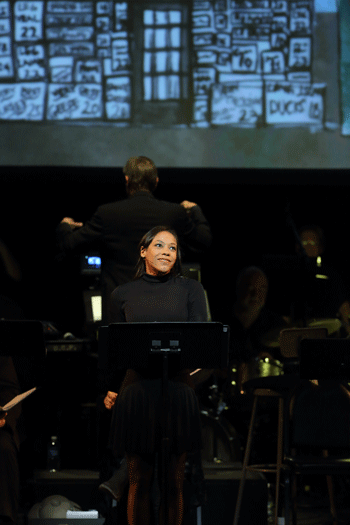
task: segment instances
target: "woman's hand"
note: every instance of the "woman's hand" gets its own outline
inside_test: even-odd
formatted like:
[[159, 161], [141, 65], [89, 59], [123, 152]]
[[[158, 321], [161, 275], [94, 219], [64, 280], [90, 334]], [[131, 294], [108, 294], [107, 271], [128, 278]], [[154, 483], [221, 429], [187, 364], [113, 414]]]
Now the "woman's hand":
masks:
[[104, 403], [105, 407], [109, 410], [113, 408], [114, 405], [118, 394], [110, 391], [108, 391], [106, 396], [104, 399]]
[[194, 207], [198, 205], [197, 204], [193, 202], [187, 201], [189, 200], [185, 200], [180, 203], [182, 207], [183, 207], [187, 210], [189, 210]]

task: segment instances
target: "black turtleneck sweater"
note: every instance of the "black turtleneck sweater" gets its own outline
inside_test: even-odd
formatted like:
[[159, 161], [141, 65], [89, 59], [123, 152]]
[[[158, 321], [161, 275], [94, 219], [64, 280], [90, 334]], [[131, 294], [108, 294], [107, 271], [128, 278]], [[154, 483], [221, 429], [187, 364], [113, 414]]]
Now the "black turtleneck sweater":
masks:
[[180, 322], [187, 321], [207, 321], [207, 313], [205, 295], [202, 285], [197, 281], [180, 277], [172, 277], [166, 276], [158, 277], [145, 274], [139, 279], [117, 287], [112, 294], [111, 299], [112, 308], [111, 322], [133, 322], [176, 321]]
[[[114, 290], [111, 297], [111, 322], [147, 322], [162, 321], [166, 322], [207, 321], [207, 312], [205, 296], [203, 287], [198, 281], [181, 277], [174, 277], [168, 276], [158, 277], [145, 274], [140, 279], [121, 285]], [[155, 377], [156, 370], [151, 371], [138, 371], [136, 376], [132, 371], [127, 372], [128, 383], [133, 382], [141, 377]], [[117, 384], [114, 384], [114, 392], [116, 389]], [[113, 380], [116, 381], [116, 375]]]

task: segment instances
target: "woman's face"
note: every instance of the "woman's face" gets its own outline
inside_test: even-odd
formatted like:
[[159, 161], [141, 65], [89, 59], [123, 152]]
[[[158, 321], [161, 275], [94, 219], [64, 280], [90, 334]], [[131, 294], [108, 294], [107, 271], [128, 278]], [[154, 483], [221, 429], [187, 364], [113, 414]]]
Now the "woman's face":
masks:
[[177, 257], [177, 243], [175, 237], [170, 232], [162, 231], [156, 235], [148, 247], [146, 248], [141, 247], [140, 256], [145, 259], [146, 273], [155, 276], [160, 275], [166, 275], [171, 271], [175, 264]]

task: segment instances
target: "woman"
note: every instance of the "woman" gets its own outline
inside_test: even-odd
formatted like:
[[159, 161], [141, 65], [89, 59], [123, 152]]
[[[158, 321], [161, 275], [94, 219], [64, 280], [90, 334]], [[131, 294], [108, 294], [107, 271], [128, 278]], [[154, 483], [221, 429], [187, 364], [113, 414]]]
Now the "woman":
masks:
[[[207, 321], [206, 301], [204, 291], [200, 283], [180, 276], [181, 264], [178, 238], [174, 231], [161, 225], [149, 231], [142, 239], [140, 245], [140, 255], [135, 278], [132, 282], [120, 286], [111, 294], [112, 318], [114, 322], [195, 321]], [[147, 525], [150, 520], [150, 489], [156, 452], [160, 452], [161, 444], [160, 426], [161, 414], [161, 361], [151, 369], [128, 370], [120, 389], [118, 398], [114, 387], [109, 391], [105, 399], [105, 407], [110, 408], [114, 407], [110, 444], [115, 454], [120, 456], [126, 454], [129, 475], [128, 520], [130, 525]], [[182, 490], [186, 457], [186, 452], [197, 450], [201, 447], [201, 427], [197, 400], [191, 384], [189, 371], [170, 368], [169, 372], [170, 438], [170, 467], [168, 471], [169, 493], [169, 525], [181, 525], [183, 513], [183, 497]], [[164, 509], [160, 507], [160, 522], [164, 520]]]

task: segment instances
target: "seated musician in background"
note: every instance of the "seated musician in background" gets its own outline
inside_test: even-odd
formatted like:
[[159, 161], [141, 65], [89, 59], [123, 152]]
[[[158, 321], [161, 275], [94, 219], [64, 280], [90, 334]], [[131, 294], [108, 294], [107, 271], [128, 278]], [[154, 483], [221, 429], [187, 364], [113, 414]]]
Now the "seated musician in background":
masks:
[[[350, 335], [350, 305], [348, 299], [348, 290], [340, 274], [330, 265], [324, 261], [325, 241], [323, 230], [318, 226], [310, 225], [302, 227], [299, 231], [301, 242], [308, 258], [314, 261], [306, 277], [306, 288], [307, 292], [305, 300], [305, 312], [308, 319], [316, 318], [333, 319], [339, 318], [341, 322], [346, 335]], [[299, 246], [295, 247], [299, 252]]]
[[[1, 488], [0, 493], [0, 525], [13, 525], [17, 523], [17, 518], [19, 502], [19, 472], [18, 455], [20, 439], [17, 424], [21, 412], [20, 403], [7, 413], [0, 412], [0, 484]], [[0, 356], [0, 406], [3, 406], [20, 393], [19, 385], [16, 372], [11, 357]]]
[[[247, 380], [251, 378], [251, 368], [256, 362], [256, 358], [264, 359], [281, 359], [278, 344], [278, 334], [280, 330], [288, 326], [287, 319], [271, 311], [265, 306], [268, 290], [268, 280], [265, 274], [259, 267], [250, 266], [243, 269], [237, 278], [236, 287], [236, 300], [233, 306], [230, 324], [231, 330], [230, 334], [231, 346], [230, 359], [238, 364], [238, 388]], [[269, 341], [269, 334], [272, 334], [276, 331], [276, 341]]]

